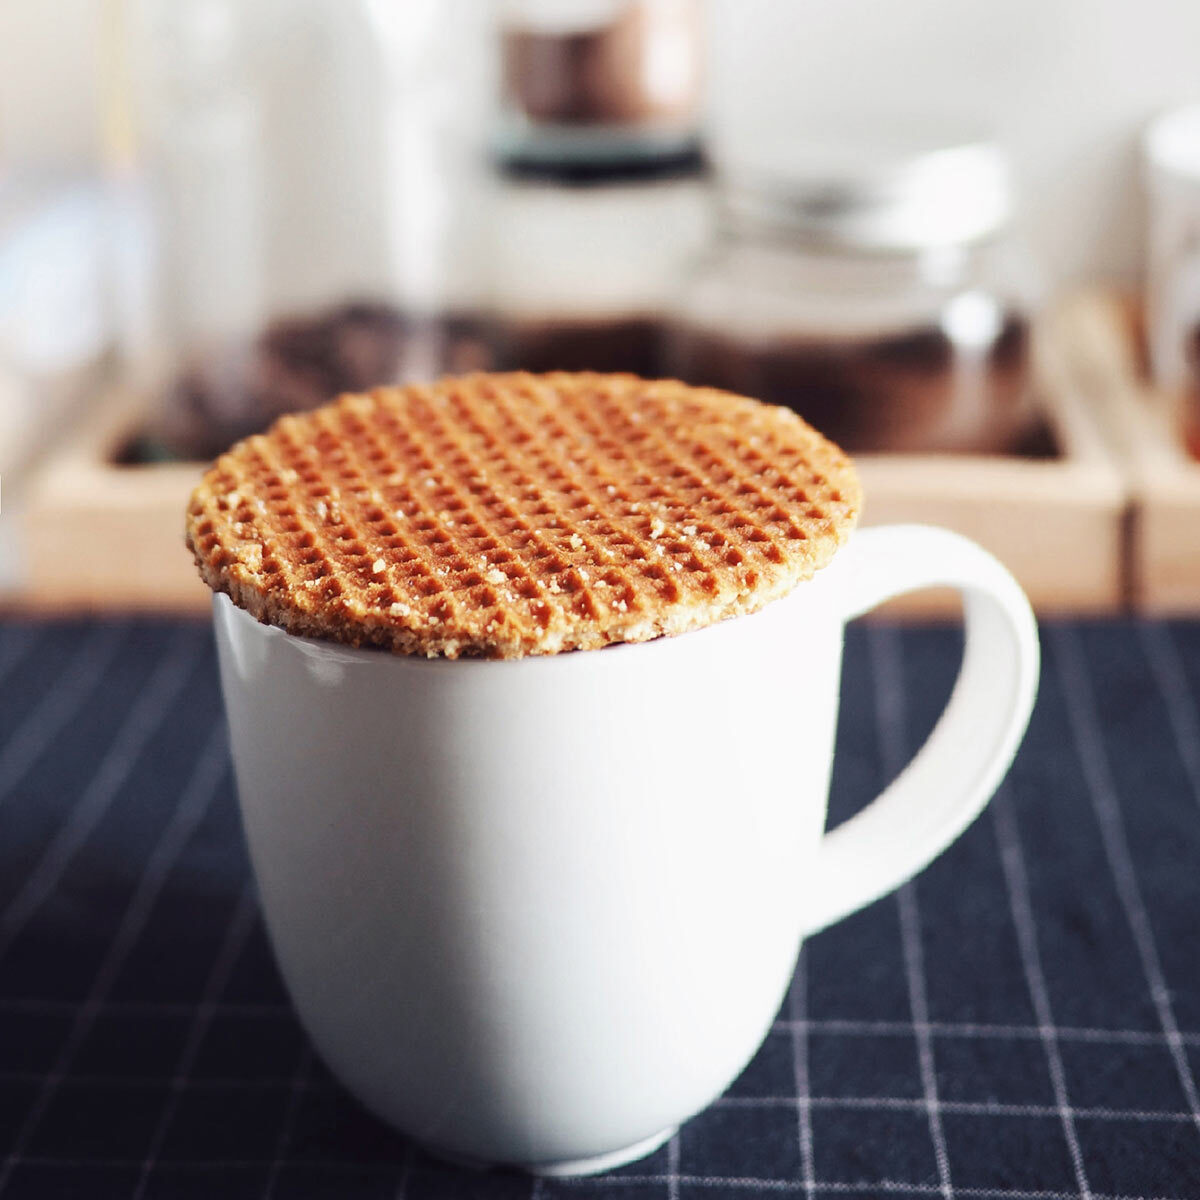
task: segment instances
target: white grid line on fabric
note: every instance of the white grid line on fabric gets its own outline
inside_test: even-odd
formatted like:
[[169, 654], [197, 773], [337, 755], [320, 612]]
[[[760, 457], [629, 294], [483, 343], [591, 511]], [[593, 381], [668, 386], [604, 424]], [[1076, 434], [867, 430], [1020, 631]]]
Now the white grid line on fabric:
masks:
[[681, 1134], [677, 1129], [672, 1135], [668, 1143], [668, 1158], [666, 1179], [668, 1200], [679, 1200], [679, 1194], [681, 1174], [680, 1170]]
[[[947, 1144], [938, 1109], [938, 1093], [932, 1041], [926, 1027], [929, 1019], [927, 990], [916, 883], [910, 880], [896, 892], [901, 932], [901, 944], [922, 1088], [927, 1108], [929, 1127], [942, 1196], [951, 1200], [954, 1194]], [[868, 627], [868, 646], [874, 676], [875, 716], [883, 769], [889, 779], [898, 776], [908, 762], [902, 658], [898, 632], [891, 626], [873, 625]]]
[[204, 1039], [214, 1017], [214, 1002], [224, 991], [252, 929], [257, 910], [252, 886], [248, 882], [243, 887], [205, 981], [200, 1003], [196, 1007], [180, 1053], [165, 1102], [158, 1116], [133, 1194], [133, 1200], [142, 1200], [184, 1093], [187, 1087]]
[[[1026, 1040], [1041, 1040], [1049, 1029], [1036, 1025], [930, 1021], [926, 1027], [931, 1036], [951, 1039]], [[1050, 1029], [1060, 1042], [1080, 1042], [1119, 1045], [1168, 1045], [1168, 1036], [1160, 1030], [1134, 1030], [1055, 1026]], [[829, 1035], [855, 1037], [910, 1035], [914, 1028], [913, 1023], [899, 1021], [834, 1019], [808, 1019], [803, 1023], [809, 1031]], [[1182, 1032], [1179, 1036], [1183, 1044], [1200, 1046], [1200, 1033]], [[789, 1029], [795, 1022], [780, 1018], [773, 1025], [774, 1030]]]
[[[211, 804], [227, 762], [217, 724], [197, 759], [172, 815], [159, 836], [84, 1001], [78, 1010], [57, 1056], [52, 1073], [42, 1082], [0, 1171], [0, 1196], [4, 1193], [15, 1166], [20, 1162], [77, 1054], [93, 1026], [105, 999], [151, 916], [172, 869]], [[126, 768], [106, 774], [103, 767], [95, 778], [111, 780], [114, 791], [132, 766], [132, 755], [139, 754], [148, 739], [148, 714], [135, 708], [113, 747], [127, 743], [121, 756]], [[169, 715], [171, 704], [164, 703], [171, 691], [161, 682], [159, 687], [148, 687], [142, 695], [154, 702], [155, 726]], [[181, 662], [175, 654], [163, 660], [173, 670], [154, 673], [162, 681], [173, 680]], [[85, 791], [78, 804], [87, 804], [90, 792]], [[137, 733], [124, 737], [126, 728]]]
[[[940, 1099], [935, 1104], [940, 1113], [988, 1116], [1058, 1118], [1062, 1113], [1057, 1104], [1047, 1105], [1012, 1103], [993, 1101], [955, 1101]], [[810, 1099], [811, 1108], [818, 1109], [864, 1111], [901, 1111], [922, 1112], [928, 1109], [930, 1103], [923, 1097], [871, 1097], [815, 1096]], [[1067, 1111], [1072, 1118], [1101, 1120], [1175, 1124], [1192, 1122], [1191, 1112], [1181, 1111], [1070, 1107]], [[781, 1095], [758, 1097], [723, 1097], [714, 1102], [714, 1107], [783, 1108], [795, 1105], [795, 1097]]]
[[910, 1005], [914, 1020], [913, 1028], [917, 1045], [919, 1072], [942, 1194], [948, 1200], [954, 1195], [947, 1145], [940, 1117], [940, 1108], [932, 1039], [925, 1027], [928, 1023], [928, 1003], [915, 880], [899, 888], [897, 899], [900, 917], [902, 947]]
[[1152, 1002], [1166, 1038], [1188, 1105], [1200, 1131], [1200, 1098], [1179, 1030], [1156, 943], [1134, 867], [1123, 824], [1120, 802], [1111, 772], [1104, 738], [1099, 730], [1094, 692], [1076, 632], [1062, 625], [1050, 628], [1065, 706], [1079, 761], [1119, 899], [1130, 924]]
[[808, 1031], [803, 1023], [807, 1009], [807, 951], [802, 945], [789, 997], [789, 1010], [793, 1022], [790, 1032], [793, 1054], [793, 1072], [796, 1088], [797, 1123], [802, 1175], [802, 1180], [806, 1186], [806, 1196], [812, 1197], [812, 1184], [815, 1178], [812, 1122], [809, 1104], [811, 1090], [808, 1063]]
[[32, 916], [51, 895], [75, 853], [80, 850], [109, 809], [140, 760], [147, 745], [169, 715], [199, 657], [202, 642], [195, 636], [177, 641], [167, 655], [161, 658], [108, 748], [92, 779], [74, 804], [67, 817], [28, 874], [23, 885], [0, 916], [0, 956], [1, 960]]
[[1200, 805], [1200, 715], [1186, 678], [1179, 664], [1179, 656], [1166, 625], [1161, 622], [1139, 622], [1137, 626], [1140, 643], [1150, 668], [1150, 672], [1163, 698], [1175, 742], [1195, 799]]
[[[856, 1181], [817, 1181], [814, 1186], [817, 1192], [829, 1194], [875, 1192], [888, 1195], [937, 1196], [941, 1194], [941, 1184], [925, 1184], [884, 1179]], [[799, 1192], [803, 1185], [795, 1181], [768, 1179], [754, 1177], [682, 1176], [681, 1183], [688, 1186], [718, 1189], [738, 1188], [768, 1192], [791, 1193]], [[1013, 1189], [965, 1186], [956, 1188], [957, 1195], [975, 1200], [1078, 1200], [1076, 1193], [1059, 1190]], [[662, 1176], [647, 1174], [618, 1176], [606, 1179], [605, 1183], [631, 1187], [662, 1184]], [[1121, 1193], [1095, 1193], [1092, 1200], [1194, 1200], [1194, 1197], [1137, 1195]], [[589, 1182], [584, 1179], [568, 1179], [561, 1182], [577, 1185]]]
[[1023, 968], [1030, 997], [1038, 1023], [1052, 1086], [1080, 1195], [1086, 1200], [1090, 1200], [1091, 1193], [1081, 1147], [1071, 1111], [1065, 1069], [1054, 1028], [1052, 1006], [1042, 965], [1022, 846], [1010, 794], [1005, 792], [993, 799], [990, 807]]
[[78, 648], [69, 665], [26, 715], [0, 748], [0, 807], [11, 796], [17, 786], [98, 685], [127, 631], [125, 625], [108, 625], [95, 629]]
[[[263, 1193], [263, 1200], [272, 1200], [278, 1184], [280, 1174], [287, 1161], [287, 1151], [290, 1146], [301, 1103], [308, 1087], [313, 1065], [313, 1053], [307, 1042], [302, 1045], [296, 1066], [289, 1081], [289, 1093], [276, 1144], [275, 1151]], [[402, 1188], [398, 1188], [398, 1192], [402, 1193]]]

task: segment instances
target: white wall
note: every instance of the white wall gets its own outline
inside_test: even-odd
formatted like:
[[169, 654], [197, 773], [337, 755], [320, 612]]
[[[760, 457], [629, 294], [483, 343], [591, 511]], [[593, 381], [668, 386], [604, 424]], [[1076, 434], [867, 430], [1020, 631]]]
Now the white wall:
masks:
[[[1031, 241], [1053, 277], [1062, 280], [1135, 275], [1140, 255], [1140, 207], [1134, 146], [1136, 131], [1148, 115], [1165, 105], [1200, 96], [1200, 4], [1193, 0], [709, 0], [713, 13], [712, 49], [715, 121], [720, 139], [742, 139], [762, 129], [801, 133], [830, 119], [864, 121], [910, 114], [949, 113], [993, 127], [1013, 150], [1022, 183]], [[93, 158], [97, 117], [99, 32], [102, 12], [116, 0], [0, 0], [0, 158], [75, 163]]]
[[95, 160], [99, 121], [100, 45], [101, 21], [112, 0], [0, 0], [0, 166], [9, 161], [52, 166], [86, 164]]

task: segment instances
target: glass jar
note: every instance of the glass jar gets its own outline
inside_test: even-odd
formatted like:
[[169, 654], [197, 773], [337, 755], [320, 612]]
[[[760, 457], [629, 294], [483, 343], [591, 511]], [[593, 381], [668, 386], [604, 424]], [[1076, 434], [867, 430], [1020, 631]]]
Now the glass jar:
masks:
[[499, 41], [501, 104], [493, 142], [493, 173], [489, 197], [490, 248], [484, 257], [490, 349], [502, 368], [626, 371], [648, 376], [661, 374], [664, 320], [687, 264], [709, 239], [711, 226], [710, 189], [699, 129], [702, 43], [701, 10], [697, 0], [509, 0], [503, 5]]
[[176, 456], [208, 457], [288, 411], [313, 407], [343, 392], [485, 363], [475, 297], [469, 292], [475, 212], [488, 90], [481, 71], [488, 29], [476, 0], [136, 0], [128, 8], [137, 171], [144, 184], [152, 231], [150, 320], [130, 373], [157, 393], [155, 433]]
[[726, 163], [719, 184], [719, 231], [715, 242], [694, 267], [676, 308], [667, 366], [687, 382], [717, 386], [790, 407], [849, 451], [1009, 453], [1032, 449], [1036, 419], [1030, 383], [1030, 319], [1034, 290], [1030, 272], [1005, 236], [1011, 208], [1005, 158], [989, 143], [938, 144], [887, 152], [846, 142], [832, 150], [762, 155], [755, 164]]
[[1142, 142], [1148, 198], [1147, 329], [1150, 364], [1154, 379], [1167, 396], [1172, 409], [1171, 416], [1191, 454], [1200, 460], [1200, 105], [1192, 105], [1163, 114], [1151, 123]]

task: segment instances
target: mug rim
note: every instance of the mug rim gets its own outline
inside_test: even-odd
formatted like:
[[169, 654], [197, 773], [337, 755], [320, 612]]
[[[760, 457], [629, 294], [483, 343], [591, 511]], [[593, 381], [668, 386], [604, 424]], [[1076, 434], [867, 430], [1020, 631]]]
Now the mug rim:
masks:
[[798, 597], [808, 595], [806, 588], [819, 582], [837, 561], [836, 557], [808, 579], [799, 582], [792, 589], [751, 612], [732, 615], [703, 626], [676, 634], [664, 634], [639, 642], [616, 642], [595, 649], [561, 651], [550, 654], [532, 654], [510, 659], [498, 659], [466, 656], [455, 659], [398, 654], [380, 647], [358, 647], [337, 641], [293, 633], [279, 625], [260, 620], [233, 601], [226, 592], [213, 591], [214, 618], [222, 602], [239, 619], [267, 637], [282, 637], [300, 653], [323, 663], [349, 665], [403, 663], [407, 669], [445, 671], [452, 667], [472, 669], [528, 668], [530, 664], [542, 664], [542, 670], [567, 669], [560, 664], [599, 661], [598, 656], [611, 663], [618, 655], [623, 658], [633, 651], [640, 651], [640, 660], [645, 662], [650, 654], [677, 653], [679, 645], [693, 646], [703, 634], [709, 642], [716, 636], [731, 636], [746, 629], [746, 621], [770, 612], [780, 613], [780, 606], [797, 602]]

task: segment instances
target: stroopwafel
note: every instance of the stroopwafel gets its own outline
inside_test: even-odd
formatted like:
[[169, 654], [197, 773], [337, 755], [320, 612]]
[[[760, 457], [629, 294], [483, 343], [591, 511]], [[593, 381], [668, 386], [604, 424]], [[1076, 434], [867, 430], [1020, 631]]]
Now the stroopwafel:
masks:
[[861, 499], [857, 477], [848, 458], [791, 412], [720, 391], [628, 376], [480, 374], [345, 396], [319, 410], [282, 418], [265, 434], [249, 437], [218, 458], [190, 498], [186, 536], [205, 582], [262, 621], [301, 635], [428, 656], [514, 658], [673, 635], [761, 608], [825, 566], [855, 524]]

